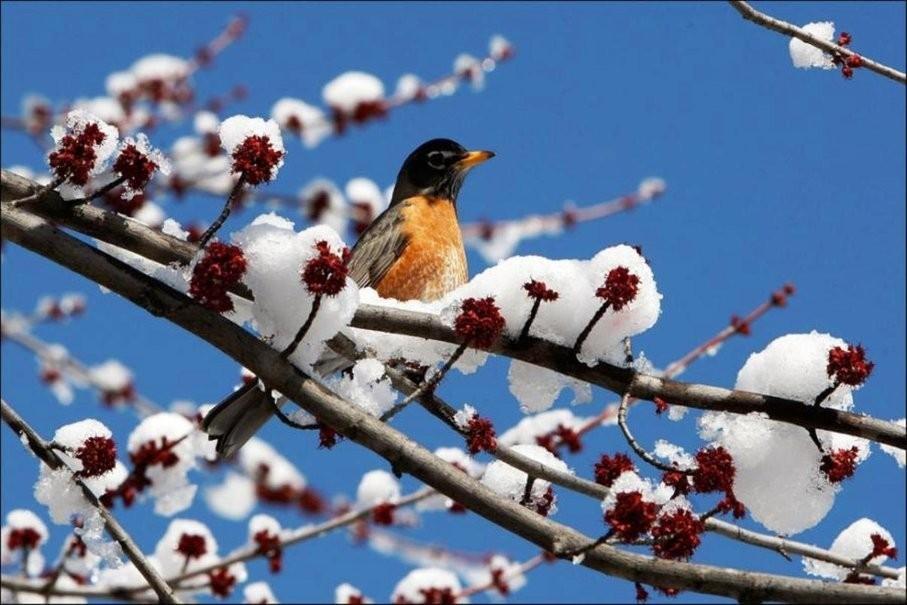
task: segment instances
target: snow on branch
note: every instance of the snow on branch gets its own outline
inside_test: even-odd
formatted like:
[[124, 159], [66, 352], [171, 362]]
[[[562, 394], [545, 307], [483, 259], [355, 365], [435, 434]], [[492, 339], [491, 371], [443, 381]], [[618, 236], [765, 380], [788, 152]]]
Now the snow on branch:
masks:
[[[848, 48], [851, 36], [843, 32], [837, 42], [833, 41], [833, 31], [828, 35], [819, 35], [825, 32], [805, 27], [799, 27], [759, 11], [743, 0], [729, 0], [732, 7], [740, 13], [743, 18], [760, 26], [788, 36], [828, 54], [826, 61], [829, 68], [842, 63], [842, 71], [846, 77], [851, 77], [854, 68], [862, 67], [902, 84], [907, 84], [907, 77], [905, 73], [861, 55]], [[813, 64], [824, 60], [819, 56]], [[792, 57], [795, 53], [795, 48], [792, 43]], [[809, 66], [820, 66], [817, 64]]]
[[[152, 566], [127, 532], [101, 503], [90, 488], [86, 486], [82, 479], [73, 476], [73, 480], [80, 487], [83, 496], [100, 515], [108, 532], [121, 548], [155, 592], [162, 603], [179, 603], [172, 590], [156, 569]], [[50, 469], [66, 468], [65, 463], [51, 447], [6, 401], [2, 399], [2, 419], [23, 441], [24, 445], [30, 449]]]

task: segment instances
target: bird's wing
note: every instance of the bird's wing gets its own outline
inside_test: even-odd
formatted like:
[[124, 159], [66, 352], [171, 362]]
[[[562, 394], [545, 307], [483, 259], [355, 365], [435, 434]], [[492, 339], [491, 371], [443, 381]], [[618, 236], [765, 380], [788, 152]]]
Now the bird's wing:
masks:
[[408, 240], [403, 228], [403, 210], [409, 203], [403, 200], [384, 211], [359, 238], [351, 253], [350, 266], [350, 277], [361, 287], [375, 287], [406, 248]]

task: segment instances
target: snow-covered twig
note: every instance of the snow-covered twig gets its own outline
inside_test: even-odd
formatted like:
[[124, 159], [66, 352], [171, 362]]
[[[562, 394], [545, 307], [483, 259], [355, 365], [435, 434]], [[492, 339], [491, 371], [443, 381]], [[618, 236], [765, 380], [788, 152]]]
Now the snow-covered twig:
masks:
[[[148, 561], [131, 537], [107, 509], [102, 505], [94, 494], [80, 479], [74, 478], [74, 480], [81, 489], [84, 497], [99, 513], [104, 521], [106, 529], [155, 592], [162, 603], [179, 603], [172, 590], [156, 570]], [[2, 408], [2, 420], [22, 439], [24, 444], [51, 469], [65, 467], [64, 463], [45, 440], [4, 400], [0, 400]]]
[[621, 398], [618, 413], [617, 422], [627, 442], [637, 455], [652, 466], [662, 471], [669, 472], [680, 472], [689, 474], [692, 471], [683, 470], [671, 465], [661, 462], [657, 457], [650, 453], [638, 442], [629, 429], [627, 422], [627, 418], [631, 397], [625, 393]]
[[858, 56], [861, 61], [861, 66], [902, 84], [907, 84], [907, 77], [905, 73], [873, 60], [855, 52], [846, 47], [810, 34], [799, 27], [761, 12], [752, 7], [749, 3], [742, 0], [729, 0], [731, 6], [739, 12], [743, 18], [756, 24], [790, 37], [796, 38], [827, 53], [841, 55], [845, 57]]

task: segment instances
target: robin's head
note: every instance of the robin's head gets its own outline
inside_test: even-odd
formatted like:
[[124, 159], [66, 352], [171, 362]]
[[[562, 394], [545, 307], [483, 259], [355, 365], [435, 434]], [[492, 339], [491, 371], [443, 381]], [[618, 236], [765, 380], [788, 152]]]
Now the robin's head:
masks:
[[395, 203], [416, 195], [422, 195], [441, 198], [456, 202], [456, 198], [466, 173], [473, 167], [493, 157], [495, 153], [488, 151], [469, 151], [451, 139], [433, 139], [417, 147], [405, 160], [398, 175], [391, 204]]

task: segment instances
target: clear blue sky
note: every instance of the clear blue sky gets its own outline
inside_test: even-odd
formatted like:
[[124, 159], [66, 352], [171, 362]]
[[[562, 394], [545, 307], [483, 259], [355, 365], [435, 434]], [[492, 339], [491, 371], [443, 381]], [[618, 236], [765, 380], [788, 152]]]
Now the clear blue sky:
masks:
[[[252, 18], [247, 36], [195, 79], [202, 98], [243, 83], [251, 92], [235, 111], [263, 116], [281, 95], [319, 103], [322, 84], [345, 70], [360, 69], [379, 75], [389, 87], [406, 71], [429, 78], [446, 72], [459, 52], [481, 53], [491, 35], [499, 32], [514, 42], [518, 57], [489, 76], [486, 89], [395, 111], [389, 119], [307, 151], [294, 140], [275, 190], [292, 191], [319, 174], [342, 183], [358, 175], [389, 185], [407, 151], [425, 139], [443, 135], [499, 155], [474, 174], [461, 195], [462, 219], [502, 218], [558, 209], [565, 199], [588, 204], [631, 190], [647, 175], [666, 178], [669, 192], [656, 204], [551, 238], [526, 242], [519, 251], [555, 257], [586, 257], [620, 241], [642, 244], [664, 297], [662, 318], [635, 346], [663, 365], [790, 280], [799, 288], [788, 309], [768, 315], [749, 338], [735, 340], [688, 372], [687, 379], [730, 386], [747, 356], [781, 334], [818, 329], [865, 345], [878, 366], [868, 385], [856, 395], [857, 409], [884, 419], [905, 416], [904, 87], [860, 69], [849, 83], [838, 74], [793, 69], [784, 37], [746, 23], [727, 4], [243, 4], [218, 3], [64, 4], [2, 3], [2, 115], [16, 115], [23, 95], [37, 91], [56, 101], [103, 94], [104, 76], [153, 51], [188, 55], [241, 7]], [[76, 290], [89, 295], [89, 314], [69, 325], [40, 327], [41, 337], [63, 343], [88, 364], [116, 356], [138, 373], [138, 389], [163, 405], [175, 399], [212, 400], [232, 386], [237, 365], [204, 343], [9, 243], [4, 247], [2, 305], [10, 309], [30, 309], [40, 295]], [[318, 601], [332, 599], [335, 585], [348, 580], [376, 599], [386, 599], [407, 566], [355, 545], [341, 533], [288, 550], [283, 574], [269, 578], [262, 563], [251, 565], [252, 576], [270, 581], [278, 597]], [[827, 546], [839, 530], [866, 514], [890, 530], [905, 551], [905, 473], [878, 449], [846, 485], [825, 522], [797, 537]], [[854, 49], [904, 70], [905, 4], [819, 2], [768, 5], [773, 14], [796, 23], [830, 19], [854, 36]], [[92, 415], [106, 422], [123, 442], [134, 422], [131, 414], [103, 411], [85, 391], [71, 407], [60, 407], [37, 381], [34, 359], [8, 343], [3, 345], [3, 395], [47, 436], [59, 425]], [[325, 493], [353, 493], [362, 472], [382, 466], [380, 459], [350, 442], [328, 452], [316, 449], [312, 437], [272, 423], [265, 433]], [[563, 563], [539, 569], [512, 601], [618, 602], [634, 598], [632, 585]], [[408, 535], [472, 551], [498, 550], [524, 560], [535, 548], [469, 515], [429, 517]], [[494, 360], [469, 380], [454, 375], [441, 390], [454, 405], [471, 402], [503, 429], [521, 416], [506, 384], [504, 360]], [[2, 513], [21, 506], [37, 509], [29, 490], [37, 465], [6, 429], [2, 430]], [[695, 560], [798, 575], [802, 567], [778, 556], [708, 535]], [[696, 449], [695, 415], [678, 425], [641, 409], [633, 418], [644, 444], [663, 437]], [[561, 491], [557, 518], [594, 535], [603, 530], [597, 504]], [[145, 550], [150, 551], [168, 523], [144, 505], [121, 515]], [[617, 429], [599, 431], [569, 463], [588, 476], [598, 454], [626, 449]], [[451, 443], [450, 434], [413, 408], [396, 424], [430, 447]], [[35, 146], [17, 133], [3, 132], [2, 165], [43, 166]], [[226, 550], [245, 540], [245, 524], [214, 520], [200, 501], [184, 515], [208, 521]], [[182, 219], [213, 217], [220, 205], [209, 198], [192, 198], [167, 210]], [[593, 414], [613, 398], [601, 390], [579, 414]], [[153, 136], [162, 147], [187, 129], [164, 129]], [[275, 511], [285, 526], [305, 521], [295, 514]], [[231, 231], [250, 219], [248, 212], [226, 225]], [[479, 256], [470, 255], [473, 273], [484, 266]], [[701, 601], [698, 595], [681, 595], [676, 602]]]

